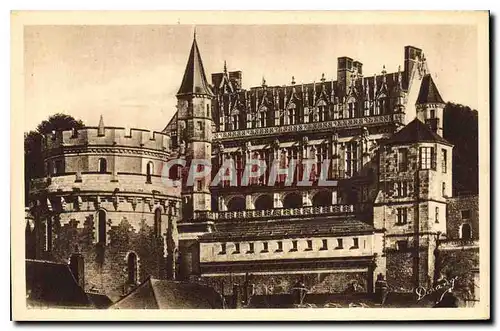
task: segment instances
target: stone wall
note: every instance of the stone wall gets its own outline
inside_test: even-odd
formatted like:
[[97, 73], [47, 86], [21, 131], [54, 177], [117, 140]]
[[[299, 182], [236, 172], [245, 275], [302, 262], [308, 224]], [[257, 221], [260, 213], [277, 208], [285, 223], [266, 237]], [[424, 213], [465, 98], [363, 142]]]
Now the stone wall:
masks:
[[[57, 221], [53, 223], [53, 245], [51, 251], [42, 251], [42, 258], [68, 264], [69, 259], [73, 253], [81, 253], [84, 259], [85, 281], [85, 290], [94, 289], [109, 296], [112, 300], [116, 300], [122, 295], [126, 294], [133, 285], [128, 283], [127, 255], [133, 251], [137, 256], [137, 284], [143, 281], [148, 277], [165, 278], [167, 265], [164, 253], [165, 238], [163, 236], [158, 238], [154, 235], [152, 226], [143, 221], [138, 228], [132, 225], [125, 216], [120, 221], [111, 223], [107, 232], [108, 244], [95, 243], [95, 220], [93, 215], [88, 215], [84, 220], [78, 221], [74, 218], [64, 225]], [[46, 239], [46, 232], [41, 230], [41, 239], [44, 243]]]
[[[399, 250], [387, 250], [386, 255], [387, 267], [386, 278], [391, 291], [398, 292], [411, 292], [415, 290], [416, 286], [415, 280], [416, 281], [414, 265], [415, 261], [414, 254], [411, 250], [397, 251]], [[422, 247], [419, 251], [419, 266], [418, 270], [419, 274], [419, 286], [429, 286], [432, 282], [431, 274], [429, 276], [429, 254], [426, 248]]]
[[[127, 256], [132, 252], [137, 255], [137, 276], [136, 283], [140, 283], [148, 277], [165, 278], [173, 272], [172, 260], [177, 261], [177, 256], [173, 251], [178, 245], [176, 223], [179, 216], [175, 208], [164, 207], [168, 200], [160, 204], [149, 196], [150, 205], [141, 198], [124, 200], [117, 204], [112, 200], [86, 201], [77, 209], [71, 202], [64, 205], [52, 204], [52, 210], [47, 210], [46, 206], [41, 205], [34, 208], [35, 216], [30, 229], [26, 231], [26, 243], [32, 258], [68, 263], [72, 254], [80, 253], [84, 259], [85, 290], [95, 289], [115, 299], [128, 292], [135, 284], [128, 284]], [[98, 237], [98, 209], [106, 212], [106, 241], [100, 241]], [[161, 216], [160, 235], [154, 233], [155, 213], [158, 209]], [[167, 238], [171, 238], [170, 251], [167, 247]], [[30, 249], [34, 244], [38, 249]], [[169, 212], [174, 216], [169, 219]], [[133, 206], [133, 201], [139, 202]]]
[[459, 196], [448, 199], [447, 228], [447, 234], [448, 238], [461, 238], [460, 232], [462, 224], [469, 224], [471, 228], [472, 239], [475, 240], [479, 239], [479, 206], [478, 201], [479, 197], [476, 195], [471, 195], [467, 196]]
[[[303, 283], [310, 293], [316, 294], [323, 293], [340, 293], [349, 290], [349, 285], [355, 282], [359, 285], [358, 292], [366, 292], [368, 288], [368, 276], [367, 272], [357, 271], [347, 272], [312, 272], [300, 274], [294, 273], [262, 274], [248, 274], [248, 284], [253, 287], [255, 295], [278, 294], [290, 294], [295, 284], [299, 281]], [[224, 295], [231, 295], [233, 292], [233, 284], [245, 285], [245, 275], [238, 275], [210, 276], [203, 276], [198, 282], [211, 286], [220, 293], [224, 288]]]

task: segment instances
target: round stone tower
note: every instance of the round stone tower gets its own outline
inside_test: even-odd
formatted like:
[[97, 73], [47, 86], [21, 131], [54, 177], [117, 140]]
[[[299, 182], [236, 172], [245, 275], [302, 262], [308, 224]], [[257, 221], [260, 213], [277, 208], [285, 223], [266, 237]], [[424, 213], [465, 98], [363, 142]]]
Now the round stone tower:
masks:
[[176, 188], [168, 187], [162, 179], [162, 166], [170, 157], [170, 137], [163, 133], [137, 129], [127, 129], [115, 127], [104, 127], [102, 116], [98, 127], [87, 127], [79, 130], [54, 132], [45, 136], [42, 147], [45, 165], [45, 177], [32, 181], [30, 192], [30, 211], [34, 220], [26, 231], [27, 247], [33, 247], [30, 258], [68, 262], [78, 282], [88, 291], [98, 291], [108, 295], [111, 299], [118, 298], [149, 276], [160, 278], [175, 278], [178, 257], [177, 220], [180, 214], [180, 191]]

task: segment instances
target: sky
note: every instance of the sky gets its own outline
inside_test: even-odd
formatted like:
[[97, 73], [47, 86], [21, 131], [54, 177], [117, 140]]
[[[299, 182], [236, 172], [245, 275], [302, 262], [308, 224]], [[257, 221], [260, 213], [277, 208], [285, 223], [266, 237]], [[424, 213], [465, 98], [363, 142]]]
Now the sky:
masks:
[[[65, 113], [80, 119], [88, 126], [97, 126], [102, 113], [105, 125], [161, 131], [175, 112], [176, 94], [181, 82], [192, 42], [194, 26], [187, 25], [67, 26], [26, 26], [24, 33], [25, 115], [25, 131], [33, 129], [43, 120], [55, 113]], [[477, 29], [473, 26], [461, 25], [331, 25], [196, 25], [196, 37], [208, 79], [212, 73], [222, 71], [225, 59], [229, 71], [242, 70], [244, 88], [260, 85], [264, 76], [268, 85], [280, 85], [289, 84], [293, 75], [297, 83], [319, 81], [323, 72], [327, 79], [336, 78], [337, 57], [348, 56], [363, 63], [363, 72], [366, 77], [381, 73], [384, 64], [388, 72], [395, 72], [404, 60], [404, 46], [412, 45], [423, 49], [431, 73], [444, 100], [464, 104], [476, 109], [480, 103], [478, 99], [477, 54]]]

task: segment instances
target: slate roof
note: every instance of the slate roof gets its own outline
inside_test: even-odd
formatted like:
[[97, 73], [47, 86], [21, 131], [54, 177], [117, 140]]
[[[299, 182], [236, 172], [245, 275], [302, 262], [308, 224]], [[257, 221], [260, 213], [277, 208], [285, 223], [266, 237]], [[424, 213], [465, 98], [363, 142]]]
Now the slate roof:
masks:
[[434, 103], [445, 103], [442, 98], [430, 74], [426, 74], [423, 78], [420, 87], [419, 94], [417, 100], [417, 104]]
[[53, 307], [90, 307], [91, 304], [83, 289], [77, 283], [67, 264], [57, 263], [48, 261], [32, 260], [27, 259], [26, 262], [26, 289], [28, 297], [27, 300], [28, 305], [34, 306]]
[[191, 50], [186, 67], [180, 89], [177, 94], [178, 95], [200, 94], [212, 96], [213, 94], [211, 90], [207, 81], [201, 57], [196, 40], [196, 38], [194, 38]]
[[250, 222], [240, 223], [242, 222], [224, 222], [216, 223], [216, 228], [215, 232], [204, 234], [199, 241], [227, 241], [229, 237], [231, 240], [241, 240], [257, 238], [261, 239], [280, 238], [288, 237], [288, 238], [308, 236], [333, 235], [344, 235], [362, 233], [367, 233], [373, 231], [373, 226], [351, 217], [335, 217], [306, 220], [302, 219], [296, 220], [290, 220]]
[[442, 137], [436, 133], [431, 130], [429, 126], [421, 122], [419, 119], [416, 118], [408, 124], [384, 143], [390, 145], [399, 144], [403, 144], [423, 142], [440, 143], [452, 146], [452, 144]]
[[138, 286], [127, 295], [112, 305], [109, 309], [220, 309], [224, 308], [223, 301], [220, 295], [211, 287], [193, 283], [154, 279], [149, 278]]

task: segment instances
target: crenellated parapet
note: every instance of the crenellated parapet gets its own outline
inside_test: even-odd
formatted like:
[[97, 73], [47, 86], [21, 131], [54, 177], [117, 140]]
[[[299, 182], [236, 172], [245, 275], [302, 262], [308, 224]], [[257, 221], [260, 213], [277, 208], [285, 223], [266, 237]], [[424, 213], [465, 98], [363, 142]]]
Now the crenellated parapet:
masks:
[[165, 133], [134, 128], [130, 129], [119, 127], [84, 127], [86, 128], [75, 130], [57, 131], [46, 135], [43, 148], [48, 151], [52, 149], [67, 148], [81, 146], [89, 146], [93, 145], [100, 146], [118, 146], [122, 147], [146, 149], [162, 153], [168, 153], [170, 150], [170, 137]]
[[151, 182], [151, 178], [155, 176], [161, 176], [165, 162], [171, 158], [171, 143], [170, 136], [164, 133], [139, 129], [128, 129], [117, 127], [104, 127], [102, 120], [98, 127], [87, 127], [79, 129], [52, 132], [46, 135], [42, 143], [45, 165], [45, 174], [49, 177], [65, 176], [70, 174], [76, 176], [73, 180], [77, 182], [81, 180], [81, 176], [86, 173], [111, 174], [110, 181], [117, 181], [120, 173], [147, 177], [142, 180], [143, 184]]

